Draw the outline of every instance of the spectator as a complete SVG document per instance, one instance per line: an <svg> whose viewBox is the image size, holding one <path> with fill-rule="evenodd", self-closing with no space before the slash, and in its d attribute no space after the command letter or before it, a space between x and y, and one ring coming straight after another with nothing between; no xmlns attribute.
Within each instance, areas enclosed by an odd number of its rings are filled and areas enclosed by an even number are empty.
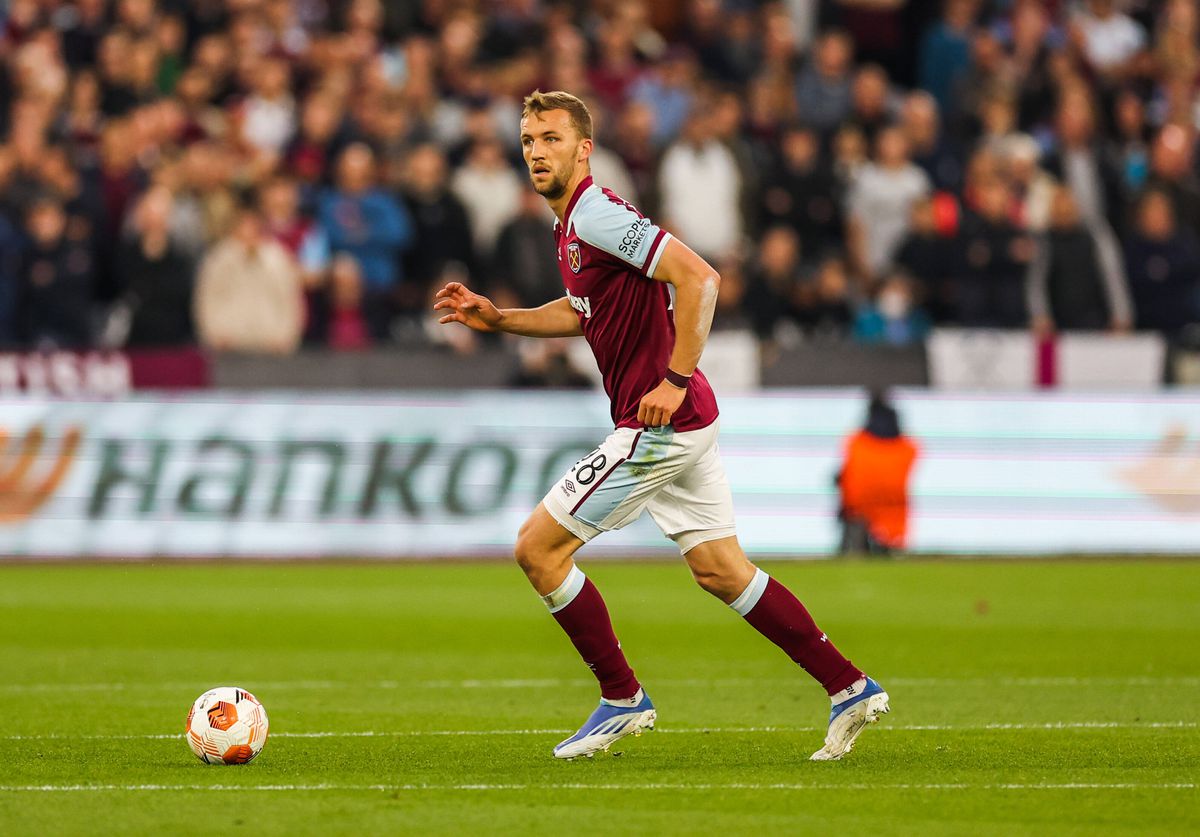
<svg viewBox="0 0 1200 837"><path fill-rule="evenodd" d="M261 217L255 209L246 208L239 211L231 233L212 248L201 263L194 301L195 321L202 345L215 350L283 355L293 353L299 344L303 327L302 287L298 267L285 248L266 234Z"/></svg>
<svg viewBox="0 0 1200 837"><path fill-rule="evenodd" d="M879 133L893 122L892 104L890 100L889 80L885 71L877 65L866 65L855 74L852 87L851 106L847 119L862 131L869 143L874 144Z"/></svg>
<svg viewBox="0 0 1200 837"><path fill-rule="evenodd" d="M812 58L800 73L797 83L796 96L801 120L824 133L833 133L851 111L851 70L853 55L853 45L846 33L835 30L822 34L815 45Z"/></svg>
<svg viewBox="0 0 1200 837"><path fill-rule="evenodd" d="M420 144L412 150L406 162L404 181L404 197L408 211L414 222L415 238L421 245L409 249L405 255L405 270L419 293L414 303L424 306L424 293L440 276L448 263L458 262L464 265L470 274L478 274L478 260L475 256L470 221L465 207L449 186L447 159L434 143Z"/></svg>
<svg viewBox="0 0 1200 837"><path fill-rule="evenodd" d="M623 164L635 193L646 209L652 212L656 206L657 185L655 179L658 162L658 152L653 141L657 116L649 106L635 101L628 105L621 113L613 141L613 148Z"/></svg>
<svg viewBox="0 0 1200 837"><path fill-rule="evenodd" d="M202 141L192 144L184 153L178 170L172 227L173 239L196 261L203 255L204 250L226 234L231 226L237 208L234 194L229 184L233 177L233 159L227 147L215 142Z"/></svg>
<svg viewBox="0 0 1200 837"><path fill-rule="evenodd" d="M411 245L413 238L412 222L406 209L393 197L377 187L374 155L366 145L357 142L346 148L338 159L336 187L325 191L320 198L318 218L329 238L332 252L352 254L361 266L365 285L364 296L373 339L386 339L396 307L396 291L401 281L401 256Z"/></svg>
<svg viewBox="0 0 1200 837"><path fill-rule="evenodd" d="M868 406L867 418L862 429L846 439L842 466L836 477L840 497L838 517L842 524L841 553L886 554L904 549L907 543L909 478L919 453L917 445L903 434L896 409L882 395L873 395Z"/></svg>
<svg viewBox="0 0 1200 837"><path fill-rule="evenodd" d="M588 74L588 81L594 94L608 111L617 112L623 107L633 86L639 78L640 72L634 40L635 32L628 19L614 12L598 28L595 47L596 58Z"/></svg>
<svg viewBox="0 0 1200 837"><path fill-rule="evenodd" d="M502 147L497 140L485 140L478 143L471 149L467 161L451 179L451 189L466 209L470 223L475 250L478 258L486 260L493 257L496 241L502 228L518 213L522 191L528 188L505 158Z"/></svg>
<svg viewBox="0 0 1200 837"><path fill-rule="evenodd" d="M329 290L329 313L327 329L327 346L336 351L356 351L368 348L371 343L370 331L363 313L363 277L358 263L352 256L343 253L334 258L330 271Z"/></svg>
<svg viewBox="0 0 1200 837"><path fill-rule="evenodd" d="M1068 187L1075 197L1082 217L1088 224L1103 220L1115 229L1123 228L1121 199L1120 176L1097 141L1093 104L1086 89L1076 87L1064 93L1058 109L1056 122L1058 133L1059 146L1046 160L1046 170Z"/></svg>
<svg viewBox="0 0 1200 837"><path fill-rule="evenodd" d="M700 254L712 263L736 248L742 235L742 222L740 210L741 186L738 164L734 153L716 138L714 121L703 106L698 106L688 117L682 137L667 150L662 160L659 175L660 212L667 227L677 230L682 238L704 249Z"/></svg>
<svg viewBox="0 0 1200 837"><path fill-rule="evenodd" d="M319 91L309 95L305 100L302 110L298 134L293 138L285 153L285 162L290 173L297 178L306 190L305 199L310 197L309 191L326 183L326 172L331 169L333 160L338 156L343 145L343 131L344 113L341 103L331 94Z"/></svg>
<svg viewBox="0 0 1200 837"><path fill-rule="evenodd" d="M862 131L855 125L847 124L839 129L832 140L833 162L833 172L838 184L840 202L845 208L847 197L862 170L870 161L870 148Z"/></svg>
<svg viewBox="0 0 1200 837"><path fill-rule="evenodd" d="M228 129L228 119L223 111L211 104L213 89L211 77L200 67L190 66L183 70L176 84L175 91L175 99L182 105L184 124L181 140L186 145L201 141L218 139L224 136Z"/></svg>
<svg viewBox="0 0 1200 837"><path fill-rule="evenodd" d="M152 38L144 37L131 43L131 52L127 59L130 64L128 83L133 102L138 107L156 102L160 98L159 79L160 58L158 45Z"/></svg>
<svg viewBox="0 0 1200 837"><path fill-rule="evenodd" d="M921 41L918 62L918 85L931 94L941 109L946 110L951 104L952 92L958 77L970 67L970 29L978 9L978 0L944 0L942 18L927 29Z"/></svg>
<svg viewBox="0 0 1200 837"><path fill-rule="evenodd" d="M135 348L189 345L195 341L191 312L195 264L171 238L172 194L163 185L150 188L139 202L133 214L134 237L123 240L117 250L117 273L121 288L119 309L128 323L128 332L124 344Z"/></svg>
<svg viewBox="0 0 1200 837"><path fill-rule="evenodd" d="M912 204L929 193L930 185L927 175L910 161L907 139L899 128L888 128L881 132L877 144L876 161L862 166L848 197L849 218L847 236L855 270L863 277L875 277L891 262L896 250L908 232L908 221Z"/></svg>
<svg viewBox="0 0 1200 837"><path fill-rule="evenodd" d="M726 25L720 0L689 0L685 17L683 37L685 42L696 55L699 65L709 77L722 81L736 83L741 77L738 66L727 48L726 35Z"/></svg>
<svg viewBox="0 0 1200 837"><path fill-rule="evenodd" d="M265 182L259 189L259 201L267 234L285 247L299 267L305 303L304 332L305 342L313 342L325 329L322 320L326 312L324 301L330 261L330 247L327 233L315 220L300 212L300 194L297 182L285 176L277 176Z"/></svg>
<svg viewBox="0 0 1200 837"><path fill-rule="evenodd" d="M901 113L901 126L909 143L913 161L925 172L934 188L940 190L957 191L962 187L964 165L962 151L956 143L942 132L937 102L931 95L923 92L913 92L905 98Z"/></svg>
<svg viewBox="0 0 1200 837"><path fill-rule="evenodd" d="M508 301L499 303L508 307L537 307L562 296L563 284L555 252L545 244L551 228L551 220L546 217L544 199L531 189L522 190L520 213L501 230L491 270L490 284L495 298Z"/></svg>
<svg viewBox="0 0 1200 837"><path fill-rule="evenodd" d="M127 120L109 120L101 135L99 181L106 223L103 231L106 241L116 241L127 210L134 199L143 189L145 180L144 173L137 164L132 126Z"/></svg>
<svg viewBox="0 0 1200 837"><path fill-rule="evenodd" d="M0 198L15 217L23 216L35 200L42 196L45 190L42 183L43 158L46 151L46 132L44 123L33 115L27 108L24 113L18 112L10 138L9 148L11 152L10 169L4 194Z"/></svg>
<svg viewBox="0 0 1200 837"><path fill-rule="evenodd" d="M1006 93L985 97L979 104L978 118L981 130L976 147L987 149L997 154L1001 153L1008 141L1017 134L1017 112L1014 101Z"/></svg>
<svg viewBox="0 0 1200 837"><path fill-rule="evenodd" d="M40 349L50 348L87 349L93 345L93 322L96 281L94 257L86 242L72 242L67 236L67 216L61 204L51 196L35 199L28 210L26 231L29 241L21 266L19 321L24 344Z"/></svg>
<svg viewBox="0 0 1200 837"><path fill-rule="evenodd" d="M760 340L765 342L774 341L779 323L792 314L794 318L800 281L800 245L796 234L789 226L779 225L769 229L763 236L754 268L750 273L743 302L752 328Z"/></svg>
<svg viewBox="0 0 1200 837"><path fill-rule="evenodd" d="M1072 22L1072 35L1093 71L1106 80L1117 80L1131 75L1134 69L1133 60L1144 48L1146 41L1145 31L1133 19L1117 10L1114 0L1087 0L1085 9L1080 11Z"/></svg>
<svg viewBox="0 0 1200 837"><path fill-rule="evenodd" d="M919 343L927 336L931 325L928 315L918 307L914 295L914 282L902 272L894 272L885 279L872 300L857 312L854 325L854 337L861 343L901 346Z"/></svg>
<svg viewBox="0 0 1200 837"><path fill-rule="evenodd" d="M1087 225L1071 192L1065 188L1059 188L1053 199L1048 233L1038 243L1037 254L1030 267L1028 280L1030 313L1034 330L1043 335L1056 330L1104 330L1125 331L1132 326L1131 304L1119 247L1111 229L1099 224Z"/></svg>
<svg viewBox="0 0 1200 837"><path fill-rule="evenodd" d="M128 31L121 29L114 29L107 32L101 39L98 46L97 64L102 85L101 109L107 117L119 117L127 115L137 104L138 98L133 86L133 64L129 59L133 43Z"/></svg>
<svg viewBox="0 0 1200 837"><path fill-rule="evenodd" d="M96 162L103 118L100 108L101 91L99 81L94 71L86 70L76 74L70 89L70 97L66 111L58 121L56 133L70 148L74 161L82 167Z"/></svg>
<svg viewBox="0 0 1200 837"><path fill-rule="evenodd" d="M694 57L688 49L680 47L670 49L659 66L645 75L634 84L631 91L631 100L643 104L655 113L655 121L653 139L656 145L664 147L679 133L693 105L698 68Z"/></svg>
<svg viewBox="0 0 1200 837"><path fill-rule="evenodd" d="M309 290L323 285L330 258L328 238L324 229L313 219L301 213L299 188L295 181L285 176L277 176L266 181L259 189L259 203L261 207L264 225L267 234L285 247L299 265L304 287Z"/></svg>
<svg viewBox="0 0 1200 837"><path fill-rule="evenodd" d="M912 278L916 286L914 293L923 299L936 321L952 320L955 302L952 264L955 248L952 238L957 232L957 206L952 207L953 199L945 195L934 198L922 198L913 203L910 215L909 233L898 248L893 263L893 269ZM943 218L940 229L938 220L939 208Z"/></svg>
<svg viewBox="0 0 1200 837"><path fill-rule="evenodd" d="M760 212L764 224L771 226L782 223L792 227L798 236L801 258L811 263L842 242L843 221L838 203L838 185L831 168L820 156L820 140L813 129L794 127L785 131L781 140L779 157L765 181Z"/></svg>
<svg viewBox="0 0 1200 837"><path fill-rule="evenodd" d="M907 30L908 14L903 0L833 0L834 16L849 32L853 38L858 54L864 61L879 64L891 76L905 75L904 83L911 84L914 80L911 73L915 38L910 40Z"/></svg>
<svg viewBox="0 0 1200 837"><path fill-rule="evenodd" d="M282 153L296 128L296 106L290 91L290 65L282 58L267 58L259 64L254 80L254 90L238 109L236 123L240 139L252 154L274 156Z"/></svg>
<svg viewBox="0 0 1200 837"><path fill-rule="evenodd" d="M1111 143L1110 153L1120 177L1122 202L1129 203L1131 197L1137 195L1143 187L1149 174L1150 160L1150 132L1146 122L1145 106L1139 96L1132 89L1126 89L1118 93L1113 107L1115 135Z"/></svg>
<svg viewBox="0 0 1200 837"><path fill-rule="evenodd" d="M1046 230L1049 221L1050 208L1056 184L1053 178L1040 167L1040 147L1032 137L1022 134L1012 134L998 150L1001 164L1013 188L1018 223L1030 232L1040 233Z"/></svg>
<svg viewBox="0 0 1200 837"><path fill-rule="evenodd" d="M743 133L744 111L743 102L739 95L727 92L718 93L710 112L713 137L731 152L738 168L738 208L743 232L753 232L757 227L756 215L760 199L760 173L770 162L771 155L768 150L754 145Z"/></svg>
<svg viewBox="0 0 1200 837"><path fill-rule="evenodd" d="M173 92L184 67L184 56L187 33L183 19L174 13L160 18L155 29L154 40L158 50L158 66L157 83L160 93L170 96Z"/></svg>
<svg viewBox="0 0 1200 837"><path fill-rule="evenodd" d="M68 219L67 236L71 241L94 247L103 224L103 214L101 198L93 171L85 171L73 166L67 149L62 146L50 146L41 152L40 179L43 190L48 191L62 203Z"/></svg>
<svg viewBox="0 0 1200 837"><path fill-rule="evenodd" d="M814 280L799 285L795 306L797 318L808 337L820 339L840 339L849 336L854 317L850 297L850 284L845 263L839 258L826 258L819 266Z"/></svg>
<svg viewBox="0 0 1200 837"><path fill-rule="evenodd" d="M1052 65L1064 39L1061 30L1053 25L1045 3L1040 0L1017 0L1013 5L1010 27L1011 68L1018 99L1018 123L1022 130L1033 133L1042 129L1052 121L1057 96L1056 83L1052 70Z"/></svg>
<svg viewBox="0 0 1200 837"><path fill-rule="evenodd" d="M98 45L106 30L106 0L78 0L74 9L74 15L66 19L62 28L61 35L63 55L67 63L74 71L94 65L96 61Z"/></svg>
<svg viewBox="0 0 1200 837"><path fill-rule="evenodd" d="M1189 324L1200 322L1200 245L1194 231L1178 224L1170 197L1163 191L1149 190L1138 202L1133 233L1126 246L1125 261L1138 329L1158 331L1170 337L1176 337Z"/></svg>
<svg viewBox="0 0 1200 837"><path fill-rule="evenodd" d="M1158 24L1157 42L1154 51L1154 61L1160 77L1171 79L1175 78L1194 79L1200 68L1200 51L1197 46L1197 37L1200 33L1200 12L1192 0L1167 0L1163 5Z"/></svg>
<svg viewBox="0 0 1200 837"><path fill-rule="evenodd" d="M1150 172L1146 182L1147 188L1163 191L1171 198L1175 215L1184 226L1192 230L1200 230L1200 183L1193 167L1193 141L1186 130L1178 125L1167 125L1160 131L1151 148Z"/></svg>
<svg viewBox="0 0 1200 837"><path fill-rule="evenodd" d="M974 31L971 43L971 66L956 77L951 98L944 115L953 133L964 139L974 136L978 130L977 119L981 103L989 97L1011 95L1013 86L1013 68L999 40L994 33L983 27Z"/></svg>
<svg viewBox="0 0 1200 837"><path fill-rule="evenodd" d="M1026 273L1035 250L1029 236L1014 223L1010 214L1012 197L1007 183L995 175L982 175L975 188L976 200L974 207L964 219L961 232L955 241L955 270L954 318L959 324L970 327L1017 329L1026 327L1029 322L1026 288Z"/></svg>

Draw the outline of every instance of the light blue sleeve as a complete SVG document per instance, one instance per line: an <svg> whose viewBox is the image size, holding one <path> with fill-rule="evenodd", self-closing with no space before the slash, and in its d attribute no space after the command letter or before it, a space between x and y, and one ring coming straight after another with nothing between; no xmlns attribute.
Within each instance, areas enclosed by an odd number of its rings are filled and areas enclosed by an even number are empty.
<svg viewBox="0 0 1200 837"><path fill-rule="evenodd" d="M622 260L648 277L652 277L667 243L671 236L616 195L594 187L581 197L573 212L570 220L576 234L587 243Z"/></svg>

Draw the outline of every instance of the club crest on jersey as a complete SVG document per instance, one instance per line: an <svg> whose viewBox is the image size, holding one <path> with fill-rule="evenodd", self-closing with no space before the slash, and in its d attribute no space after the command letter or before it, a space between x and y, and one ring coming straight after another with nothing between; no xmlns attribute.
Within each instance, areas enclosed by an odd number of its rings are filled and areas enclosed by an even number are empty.
<svg viewBox="0 0 1200 837"><path fill-rule="evenodd" d="M567 260L572 272L578 274L581 269L581 251L578 242L571 242L567 247Z"/></svg>

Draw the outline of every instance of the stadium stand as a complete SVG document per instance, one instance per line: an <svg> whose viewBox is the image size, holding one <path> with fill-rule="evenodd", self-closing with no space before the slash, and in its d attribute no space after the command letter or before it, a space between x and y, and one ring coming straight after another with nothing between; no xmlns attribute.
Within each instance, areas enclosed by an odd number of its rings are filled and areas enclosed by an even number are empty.
<svg viewBox="0 0 1200 837"><path fill-rule="evenodd" d="M918 357L931 330L953 327L1028 330L1036 341L1066 331L1156 334L1182 361L1200 341L1200 184L1195 153L1200 22L1194 2L1032 2L1025 0L866 3L855 0L391 2L376 0L12 0L0 17L0 344L17 352L201 348L259 354L427 350L448 338L429 328L428 296L448 278L464 278L508 303L535 304L558 292L548 249L536 247L545 209L527 198L517 139L520 98L535 88L566 88L588 100L597 120L596 174L665 226L704 246L724 277L717 329L751 329L763 347L763 381L827 383L830 372L778 371L804 347L871 346L877 356ZM449 351L521 354L516 345L454 335ZM1164 363L1166 380L1193 363ZM896 384L925 379L902 371Z"/></svg>

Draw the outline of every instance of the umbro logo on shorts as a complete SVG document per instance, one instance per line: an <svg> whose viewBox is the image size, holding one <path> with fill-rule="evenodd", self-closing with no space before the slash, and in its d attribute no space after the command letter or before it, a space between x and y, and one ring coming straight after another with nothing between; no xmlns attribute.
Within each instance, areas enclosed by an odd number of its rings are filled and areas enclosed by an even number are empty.
<svg viewBox="0 0 1200 837"><path fill-rule="evenodd" d="M575 486L573 482L569 480L565 480L563 483L563 489L565 494L570 494L575 492L576 490Z"/></svg>

